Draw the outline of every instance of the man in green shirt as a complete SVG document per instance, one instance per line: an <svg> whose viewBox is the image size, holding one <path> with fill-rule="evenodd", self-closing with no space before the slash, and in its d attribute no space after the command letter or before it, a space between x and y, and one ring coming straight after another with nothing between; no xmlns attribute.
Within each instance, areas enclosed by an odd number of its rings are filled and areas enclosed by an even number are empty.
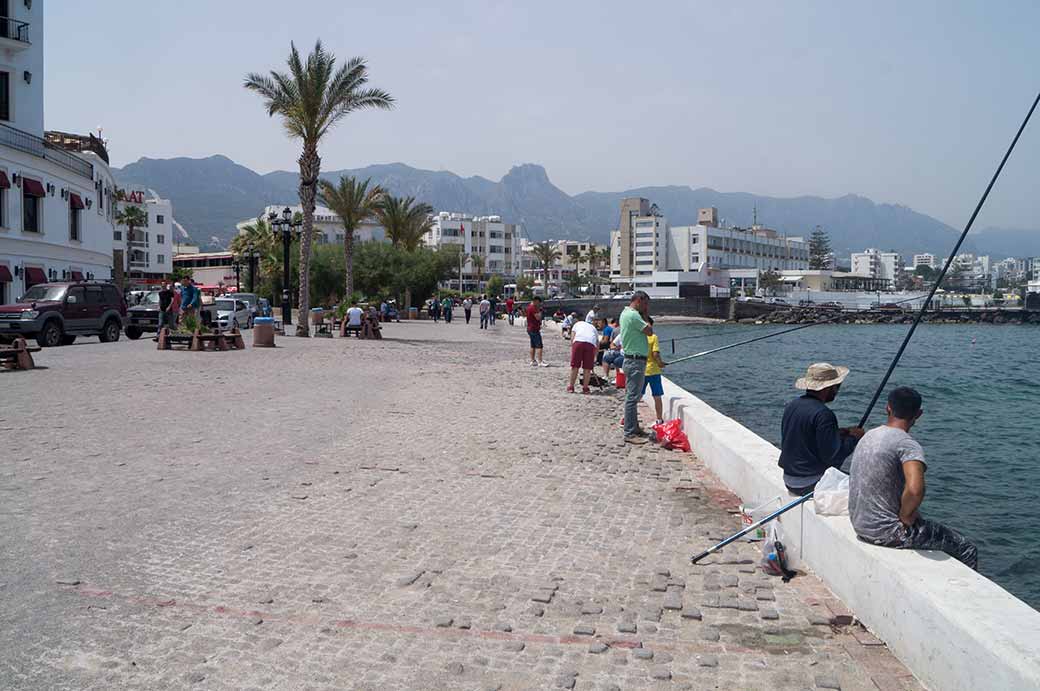
<svg viewBox="0 0 1040 691"><path fill-rule="evenodd" d="M653 332L652 328L647 322L650 297L643 291L635 291L629 306L624 309L620 318L621 340L625 358L622 368L626 379L626 396L624 410L624 438L627 443L638 444L645 444L647 433L639 427L637 405L643 394L645 382L645 370L649 353L648 338Z"/></svg>

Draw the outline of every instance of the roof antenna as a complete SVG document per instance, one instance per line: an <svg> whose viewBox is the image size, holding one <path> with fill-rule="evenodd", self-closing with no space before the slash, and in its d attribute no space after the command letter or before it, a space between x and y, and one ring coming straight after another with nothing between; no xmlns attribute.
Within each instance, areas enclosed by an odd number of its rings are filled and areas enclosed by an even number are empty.
<svg viewBox="0 0 1040 691"><path fill-rule="evenodd" d="M753 206L753 222L752 227L754 227L758 225L757 218L757 204L756 202Z"/></svg>

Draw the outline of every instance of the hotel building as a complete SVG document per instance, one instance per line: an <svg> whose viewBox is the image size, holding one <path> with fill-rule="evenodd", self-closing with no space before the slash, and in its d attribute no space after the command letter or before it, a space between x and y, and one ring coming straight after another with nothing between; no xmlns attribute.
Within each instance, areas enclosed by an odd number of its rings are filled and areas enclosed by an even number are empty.
<svg viewBox="0 0 1040 691"><path fill-rule="evenodd" d="M44 131L44 1L0 1L0 93L0 304L16 299L33 285L53 280L108 279L112 278L115 180L110 172L105 144L99 137Z"/></svg>
<svg viewBox="0 0 1040 691"><path fill-rule="evenodd" d="M113 269L117 282L133 289L145 289L156 286L168 278L173 269L174 241L174 221L171 200L162 199L154 191L139 187L130 187L120 191L116 203L117 213L130 205L140 206L145 213L147 221L144 226L135 228L132 237L128 227L117 224L113 232Z"/></svg>
<svg viewBox="0 0 1040 691"><path fill-rule="evenodd" d="M451 246L461 246L463 254L468 256L462 268L462 284L464 290L479 290L477 272L472 258L479 255L484 261L482 279L496 274L510 279L520 274L522 261L521 240L522 226L505 222L498 215L476 216L454 212L440 212L431 217L432 225L423 237L423 243L429 247L439 248Z"/></svg>

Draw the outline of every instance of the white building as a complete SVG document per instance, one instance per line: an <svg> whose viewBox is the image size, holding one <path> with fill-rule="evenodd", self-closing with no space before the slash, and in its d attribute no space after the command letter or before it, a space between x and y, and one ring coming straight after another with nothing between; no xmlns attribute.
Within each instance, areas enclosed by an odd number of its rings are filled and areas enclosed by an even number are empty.
<svg viewBox="0 0 1040 691"><path fill-rule="evenodd" d="M442 211L433 216L431 228L422 236L425 246L437 248L461 245L463 254L467 256L462 269L464 290L477 289L478 276L473 257L479 257L483 260L482 279L495 274L511 279L520 274L522 257L521 244L522 227L516 224L504 223L499 215L473 216L463 213Z"/></svg>
<svg viewBox="0 0 1040 691"><path fill-rule="evenodd" d="M319 245L326 244L344 244L345 232L341 218L329 208L317 204L313 217L313 225L315 232L314 243ZM355 231L355 242L361 242L375 240L382 240L385 236L383 228L373 219L366 219ZM302 205L268 205L263 211L263 217L268 218L273 213L281 218L285 208L289 208L291 215L302 214ZM241 231L245 226L255 223L255 219L248 219L240 222L235 226Z"/></svg>
<svg viewBox="0 0 1040 691"><path fill-rule="evenodd" d="M915 254L913 257L913 268L915 269L921 266L925 266L931 269L937 269L937 259L933 254L927 253L922 254Z"/></svg>
<svg viewBox="0 0 1040 691"><path fill-rule="evenodd" d="M1016 285L1024 281L1028 278L1027 273L1028 270L1027 261L1019 258L1008 258L998 262L994 263L992 272L994 283L1002 282L1008 285Z"/></svg>
<svg viewBox="0 0 1040 691"><path fill-rule="evenodd" d="M630 198L622 201L621 228L611 234L611 280L616 284L646 290L656 297L672 297L696 293L709 294L705 287L729 288L729 270L777 271L807 269L809 258L808 246L801 237L785 237L772 230L756 224L750 228L722 228L704 224L670 227L666 218L645 199ZM714 219L717 215L717 209L700 210L699 218Z"/></svg>
<svg viewBox="0 0 1040 691"><path fill-rule="evenodd" d="M173 267L181 269L187 269L191 271L193 281L203 290L209 293L224 293L236 288L236 283L244 278L244 266L239 265L237 269L233 254L229 251L200 253L178 254L173 257Z"/></svg>
<svg viewBox="0 0 1040 691"><path fill-rule="evenodd" d="M145 211L147 221L144 226L135 228L131 238L130 228L117 224L113 232L113 260L124 259L122 266L126 285L131 289L145 289L162 283L172 273L174 250L174 225L172 203L168 200L160 198L156 192L136 185L120 191L115 205L117 213L128 206L137 205Z"/></svg>
<svg viewBox="0 0 1040 691"><path fill-rule="evenodd" d="M882 252L873 248L868 248L864 252L851 254L851 273L855 275L888 281L894 284L897 278L905 269L903 258L900 254L893 252Z"/></svg>
<svg viewBox="0 0 1040 691"><path fill-rule="evenodd" d="M111 279L113 218L111 203L115 189L104 142L92 135L83 136L44 132L44 1L0 2L8 10L0 37L0 304L18 298L32 285L52 280L90 278Z"/></svg>

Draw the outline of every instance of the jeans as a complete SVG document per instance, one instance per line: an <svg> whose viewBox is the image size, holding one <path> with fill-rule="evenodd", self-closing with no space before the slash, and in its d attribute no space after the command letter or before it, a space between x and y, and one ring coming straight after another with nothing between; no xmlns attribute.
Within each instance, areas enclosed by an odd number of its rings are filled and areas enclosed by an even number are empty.
<svg viewBox="0 0 1040 691"><path fill-rule="evenodd" d="M514 316L515 316L513 312L509 312L508 317L508 321L509 325L514 325Z"/></svg>
<svg viewBox="0 0 1040 691"><path fill-rule="evenodd" d="M158 329L160 330L165 326L169 326L171 330L175 329L175 314L172 312L166 312L160 311L158 314Z"/></svg>
<svg viewBox="0 0 1040 691"><path fill-rule="evenodd" d="M626 357L622 368L626 379L626 389L624 409L624 433L625 437L635 436L639 430L637 404L641 400L645 383L646 358Z"/></svg>
<svg viewBox="0 0 1040 691"><path fill-rule="evenodd" d="M612 367L617 368L623 368L624 360L624 356L620 351L611 349L605 352L603 356L603 362Z"/></svg>
<svg viewBox="0 0 1040 691"><path fill-rule="evenodd" d="M484 313L480 313L480 328L486 330L489 318L488 314Z"/></svg>
<svg viewBox="0 0 1040 691"><path fill-rule="evenodd" d="M443 311L443 315L446 323L451 323L453 315L452 309L447 309Z"/></svg>
<svg viewBox="0 0 1040 691"><path fill-rule="evenodd" d="M906 535L902 544L892 545L899 548L941 551L957 559L973 570L977 570L977 547L965 537L956 531L939 523L920 518L913 526L906 530Z"/></svg>
<svg viewBox="0 0 1040 691"><path fill-rule="evenodd" d="M471 314L471 309L464 309L465 322L470 324Z"/></svg>

